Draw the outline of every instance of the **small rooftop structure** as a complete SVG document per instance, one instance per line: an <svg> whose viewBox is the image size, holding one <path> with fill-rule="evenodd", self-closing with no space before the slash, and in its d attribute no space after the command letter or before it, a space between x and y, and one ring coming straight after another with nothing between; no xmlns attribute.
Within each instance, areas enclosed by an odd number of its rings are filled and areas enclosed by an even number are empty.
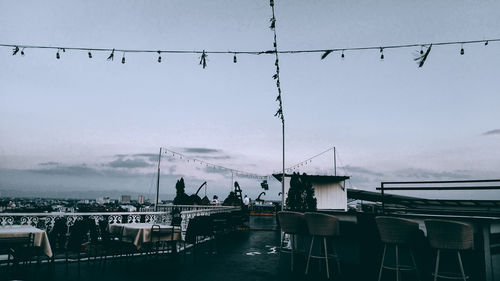
<svg viewBox="0 0 500 281"><path fill-rule="evenodd" d="M311 183L314 189L317 202L317 209L326 209L347 210L347 191L345 187L345 180L349 179L349 176L314 175L300 175ZM290 187L290 179L293 174L285 174L285 198ZM282 174L272 174L276 179L281 182Z"/></svg>

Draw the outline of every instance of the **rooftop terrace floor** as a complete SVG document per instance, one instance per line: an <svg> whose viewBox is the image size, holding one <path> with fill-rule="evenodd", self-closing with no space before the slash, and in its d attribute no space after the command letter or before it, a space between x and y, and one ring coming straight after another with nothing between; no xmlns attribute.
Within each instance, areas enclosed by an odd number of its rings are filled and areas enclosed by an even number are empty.
<svg viewBox="0 0 500 281"><path fill-rule="evenodd" d="M82 261L79 270L76 262L69 263L66 269L66 262L56 262L52 264L43 263L39 265L33 264L25 269L12 271L6 275L4 267L2 267L0 280L43 280L64 281L69 280L88 281L105 281L118 280L122 281L153 280L180 280L185 281L234 280L238 281L255 280L316 280L324 278L314 273L306 278L304 274L304 258L297 255L297 267L294 273L290 272L289 254L284 254L280 262L278 250L280 235L279 231L267 230L257 227L258 230L241 230L230 234L217 242L217 253L213 253L211 242L204 243L197 250L195 256L191 253L185 255L181 253L176 257L171 256L123 258L104 262ZM274 220L274 216L262 220ZM318 265L312 268L318 270Z"/></svg>
<svg viewBox="0 0 500 281"><path fill-rule="evenodd" d="M144 256L111 260L104 262L82 261L79 270L76 262L69 263L66 269L66 262L58 262L51 264L44 263L40 265L33 264L25 269L19 270L12 270L7 276L4 268L0 268L0 281L7 280L40 280L63 281L69 280L82 281L137 281L141 280L218 281L224 280L239 281L271 280L275 281L286 280L326 280L325 266L320 267L318 261L312 264L309 275L304 275L305 259L304 255L296 255L294 273L290 272L290 254L282 254L281 260L278 251L280 234L273 223L274 217L253 217L250 222L251 229L234 232L217 240L217 253L212 253L213 247L212 242L205 242L197 248L196 254L189 253L185 255L181 253L176 256L167 255L158 257ZM341 264L342 275L336 272L333 261L330 268L333 273L331 280L368 280L360 277L370 270L342 259ZM395 274L387 273L382 280L395 280ZM414 276L404 274L404 280L415 280ZM430 276L425 275L422 280L428 280ZM375 266L379 264L380 260L374 260ZM376 280L376 273L369 279Z"/></svg>

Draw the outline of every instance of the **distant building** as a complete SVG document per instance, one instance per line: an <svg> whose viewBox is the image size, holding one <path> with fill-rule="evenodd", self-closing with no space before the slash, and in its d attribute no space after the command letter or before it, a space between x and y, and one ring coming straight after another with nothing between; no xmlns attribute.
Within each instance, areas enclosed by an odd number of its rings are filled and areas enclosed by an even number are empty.
<svg viewBox="0 0 500 281"><path fill-rule="evenodd" d="M122 195L121 198L121 203L126 204L130 204L131 200L131 196L129 195Z"/></svg>
<svg viewBox="0 0 500 281"><path fill-rule="evenodd" d="M143 195L139 195L138 198L138 203L140 204L144 204L145 200L145 197Z"/></svg>
<svg viewBox="0 0 500 281"><path fill-rule="evenodd" d="M135 212L137 211L136 207L135 207L131 205L120 205L121 208L127 210L127 212Z"/></svg>
<svg viewBox="0 0 500 281"><path fill-rule="evenodd" d="M110 198L108 197L98 197L96 200L97 203L100 204L107 204L111 202Z"/></svg>

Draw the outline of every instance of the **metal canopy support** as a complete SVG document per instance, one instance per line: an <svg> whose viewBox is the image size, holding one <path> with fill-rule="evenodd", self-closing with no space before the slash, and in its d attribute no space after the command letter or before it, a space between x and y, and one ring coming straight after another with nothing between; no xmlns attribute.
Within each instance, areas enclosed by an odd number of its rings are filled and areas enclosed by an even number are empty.
<svg viewBox="0 0 500 281"><path fill-rule="evenodd" d="M160 176L160 167L161 157L162 149L160 146L159 157L158 164L157 181L156 197L155 206L155 211L158 211L159 196L159 192Z"/></svg>

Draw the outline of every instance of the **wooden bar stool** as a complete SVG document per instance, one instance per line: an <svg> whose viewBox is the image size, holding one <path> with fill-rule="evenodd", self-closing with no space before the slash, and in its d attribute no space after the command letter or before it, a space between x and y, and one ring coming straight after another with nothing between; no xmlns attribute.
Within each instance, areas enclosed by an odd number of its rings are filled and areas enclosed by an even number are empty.
<svg viewBox="0 0 500 281"><path fill-rule="evenodd" d="M281 237L280 246L280 253L291 253L291 271L293 271L294 260L295 244L295 235L300 234L304 234L304 235L308 233L307 229L307 225L305 219L304 214L298 212L286 211L278 212L278 222L281 228L283 234L289 234L291 238L291 249L287 250L283 248L283 243L284 235Z"/></svg>
<svg viewBox="0 0 500 281"><path fill-rule="evenodd" d="M381 240L384 244L383 254L379 272L378 280L380 281L382 276L383 270L387 269L396 271L396 280L400 281L400 271L415 271L415 272L419 281L420 279L420 275L410 244L414 242L418 234L419 226L417 222L411 220L393 217L381 216L375 218ZM399 254L400 247L405 247L409 249L409 253L412 263L411 265L404 265L400 264L400 252ZM395 265L388 265L384 264L388 246L394 246L395 252Z"/></svg>
<svg viewBox="0 0 500 281"><path fill-rule="evenodd" d="M309 253L307 261L305 273L307 274L308 272L310 260L312 258L316 258L325 259L327 277L329 280L329 266L328 257L329 257L327 246L327 238L331 238L339 235L339 219L336 217L331 215L319 213L305 213L305 216L310 235L312 236ZM312 256L312 250L314 243L316 237L322 238L325 255L323 256ZM338 256L334 250L329 255L336 260L339 274L340 272L340 262Z"/></svg>
<svg viewBox="0 0 500 281"><path fill-rule="evenodd" d="M427 231L427 236L431 247L437 250L437 254L434 274L434 281L438 278L455 279L460 279L465 281L469 277L465 275L460 252L462 250L472 250L474 245L474 231L472 226L466 223L462 222L433 219L424 220ZM439 273L440 255L441 251L447 251L456 252L458 263L460 270L460 274L454 273Z"/></svg>

